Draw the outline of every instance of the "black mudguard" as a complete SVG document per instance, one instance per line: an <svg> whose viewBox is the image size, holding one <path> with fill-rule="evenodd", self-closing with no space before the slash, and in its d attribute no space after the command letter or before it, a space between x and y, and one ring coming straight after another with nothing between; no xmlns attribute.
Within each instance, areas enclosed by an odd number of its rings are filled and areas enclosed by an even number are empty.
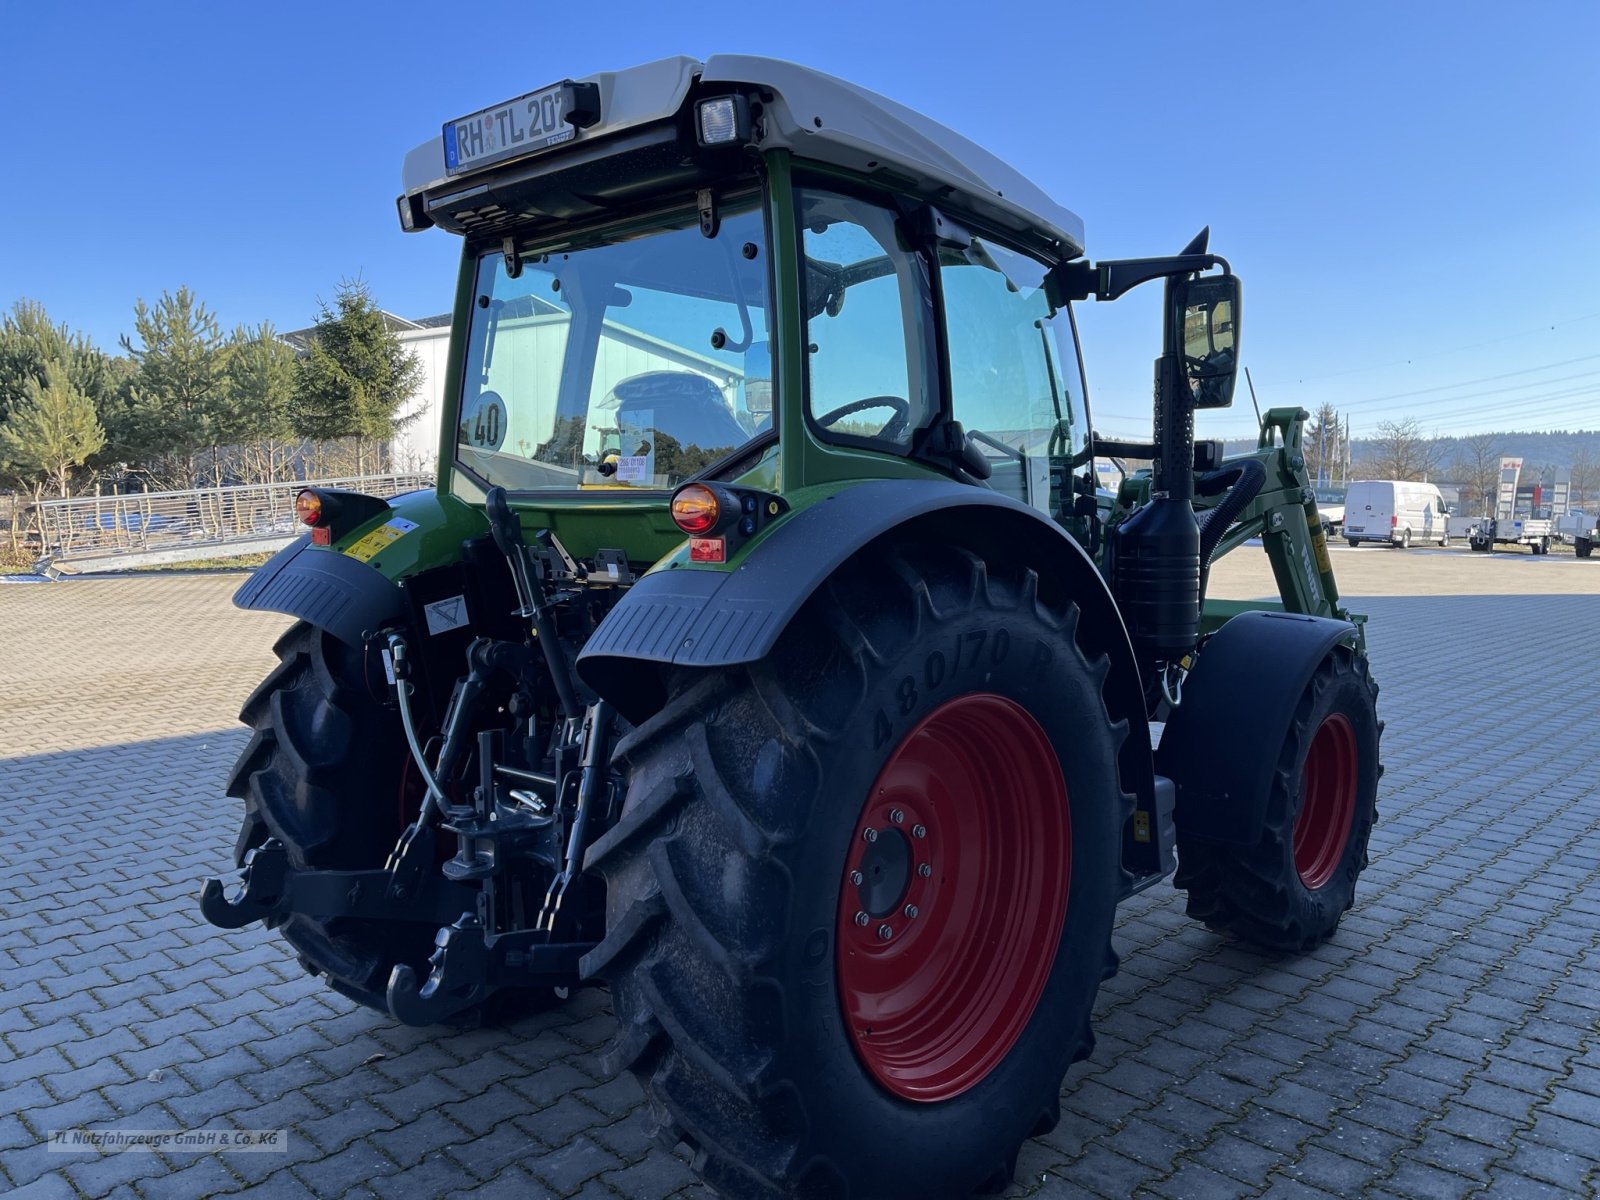
<svg viewBox="0 0 1600 1200"><path fill-rule="evenodd" d="M242 609L284 613L326 630L355 648L363 647L366 635L404 617L404 598L399 588L374 569L341 553L310 547L309 537L302 537L256 570L234 595L233 604Z"/></svg>
<svg viewBox="0 0 1600 1200"><path fill-rule="evenodd" d="M1102 652L1112 661L1106 696L1114 717L1128 721L1129 736L1122 755L1123 783L1145 802L1153 793L1149 736L1137 665L1118 610L1095 564L1071 536L1040 512L1003 495L952 481L863 481L786 518L735 571L656 570L635 584L600 624L576 660L581 679L631 721L640 723L664 704L667 668L730 666L762 659L813 592L851 556L871 552L875 543L918 535L1017 557L1039 574L1041 597L1070 597L1083 612L1080 633L1092 658Z"/></svg>
<svg viewBox="0 0 1600 1200"><path fill-rule="evenodd" d="M1207 640L1183 686L1181 703L1166 723L1156 757L1156 771L1177 784L1175 821L1182 834L1217 842L1252 846L1260 839L1271 778L1296 705L1318 667L1337 644L1355 645L1356 627L1347 621L1279 612L1253 611L1234 616Z"/></svg>

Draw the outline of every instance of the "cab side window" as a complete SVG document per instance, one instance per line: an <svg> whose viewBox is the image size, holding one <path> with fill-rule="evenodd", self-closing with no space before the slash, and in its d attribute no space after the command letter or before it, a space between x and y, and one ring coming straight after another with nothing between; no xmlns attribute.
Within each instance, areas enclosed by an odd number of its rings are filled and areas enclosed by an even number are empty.
<svg viewBox="0 0 1600 1200"><path fill-rule="evenodd" d="M1088 424L1081 399L1060 366L1057 337L1072 337L1064 315L1059 328L1043 291L1044 266L1026 257L977 237L965 250L941 249L939 262L950 373L952 415L991 463L990 487L1057 517L1072 509L1074 474L1087 475Z"/></svg>
<svg viewBox="0 0 1600 1200"><path fill-rule="evenodd" d="M910 449L913 431L927 423L932 406L931 309L925 262L905 240L895 213L856 198L818 190L803 190L799 197L803 255L803 285L807 327L808 416L814 433L822 439L904 454Z"/></svg>

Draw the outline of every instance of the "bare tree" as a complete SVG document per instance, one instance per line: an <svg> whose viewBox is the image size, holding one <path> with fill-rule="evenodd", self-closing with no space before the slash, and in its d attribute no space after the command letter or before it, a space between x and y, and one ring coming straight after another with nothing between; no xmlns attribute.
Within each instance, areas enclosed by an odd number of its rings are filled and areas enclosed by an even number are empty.
<svg viewBox="0 0 1600 1200"><path fill-rule="evenodd" d="M1573 455L1570 467L1570 476L1573 501L1587 503L1600 495L1600 461L1589 445L1583 443Z"/></svg>
<svg viewBox="0 0 1600 1200"><path fill-rule="evenodd" d="M1366 465L1371 478L1399 480L1422 480L1437 472L1440 451L1436 440L1424 435L1419 421L1415 417L1380 422L1367 450Z"/></svg>
<svg viewBox="0 0 1600 1200"><path fill-rule="evenodd" d="M1457 459L1452 469L1463 481L1463 504L1471 503L1478 505L1478 515L1487 516L1491 514L1497 494L1499 477L1499 463L1504 453L1503 447L1495 434L1479 434L1461 440L1458 446Z"/></svg>

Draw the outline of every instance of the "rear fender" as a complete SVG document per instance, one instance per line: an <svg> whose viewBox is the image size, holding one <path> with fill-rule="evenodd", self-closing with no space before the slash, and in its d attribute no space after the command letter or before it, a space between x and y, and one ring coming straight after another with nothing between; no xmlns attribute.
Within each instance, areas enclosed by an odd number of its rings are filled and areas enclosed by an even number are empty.
<svg viewBox="0 0 1600 1200"><path fill-rule="evenodd" d="M811 595L848 560L907 535L920 535L1024 563L1038 573L1041 600L1070 599L1081 609L1079 637L1092 661L1106 655L1111 665L1105 691L1113 720L1128 723L1121 763L1124 783L1146 805L1154 792L1148 725L1137 665L1118 610L1095 564L1074 539L1040 512L999 494L950 481L879 480L854 484L785 518L735 570L658 569L640 579L600 624L577 659L579 677L632 722L641 722L665 704L668 669L731 666L763 659Z"/></svg>
<svg viewBox="0 0 1600 1200"><path fill-rule="evenodd" d="M233 603L241 609L284 613L323 629L357 649L362 647L368 634L405 618L404 596L397 585L364 562L336 551L311 546L308 535L291 544L254 572L233 596Z"/></svg>
<svg viewBox="0 0 1600 1200"><path fill-rule="evenodd" d="M1272 774L1298 702L1316 670L1337 645L1357 645L1358 628L1351 622L1275 611L1247 611L1231 618L1205 643L1183 685L1181 702L1165 725L1156 757L1156 771L1174 781L1177 789L1175 820L1182 834L1216 842L1251 846L1260 839Z"/></svg>

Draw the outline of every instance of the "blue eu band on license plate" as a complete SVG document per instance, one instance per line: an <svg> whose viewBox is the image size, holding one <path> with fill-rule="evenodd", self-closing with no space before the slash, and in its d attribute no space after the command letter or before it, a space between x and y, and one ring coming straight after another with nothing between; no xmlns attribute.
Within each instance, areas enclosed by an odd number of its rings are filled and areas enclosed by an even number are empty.
<svg viewBox="0 0 1600 1200"><path fill-rule="evenodd" d="M448 123L442 128L447 173L454 174L511 158L544 150L574 138L577 129L565 120L568 94L565 85L557 85L495 106Z"/></svg>

